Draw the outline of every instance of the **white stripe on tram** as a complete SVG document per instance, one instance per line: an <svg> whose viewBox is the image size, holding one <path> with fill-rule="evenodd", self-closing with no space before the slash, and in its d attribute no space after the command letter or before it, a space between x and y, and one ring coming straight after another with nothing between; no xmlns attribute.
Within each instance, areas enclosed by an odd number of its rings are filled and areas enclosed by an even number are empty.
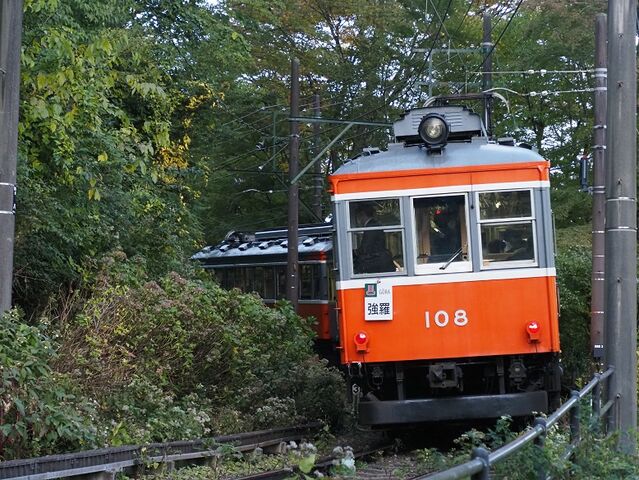
<svg viewBox="0 0 639 480"><path fill-rule="evenodd" d="M462 193L482 191L514 190L532 188L549 188L551 183L547 180L538 180L540 181L510 182L459 185L410 189L387 190L377 191L364 191L352 193L335 194L331 197L332 201L339 201L369 198L379 198L403 196L408 196L431 195L453 193Z"/></svg>
<svg viewBox="0 0 639 480"><path fill-rule="evenodd" d="M510 269L490 270L478 272L469 272L442 274L420 275L414 276L370 277L336 282L336 286L337 290L344 290L362 288L367 284L381 280L388 286L426 285L435 284L457 283L478 281L518 279L548 277L556 277L556 268L514 268Z"/></svg>

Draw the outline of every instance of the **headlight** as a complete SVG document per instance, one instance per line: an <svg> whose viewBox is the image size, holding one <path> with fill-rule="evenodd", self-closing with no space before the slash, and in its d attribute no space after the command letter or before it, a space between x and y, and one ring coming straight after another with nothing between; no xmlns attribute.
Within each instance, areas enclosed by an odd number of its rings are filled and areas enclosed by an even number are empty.
<svg viewBox="0 0 639 480"><path fill-rule="evenodd" d="M442 146L446 144L449 131L448 125L443 117L438 114L432 113L425 116L421 121L418 130L420 138L429 146L433 147Z"/></svg>

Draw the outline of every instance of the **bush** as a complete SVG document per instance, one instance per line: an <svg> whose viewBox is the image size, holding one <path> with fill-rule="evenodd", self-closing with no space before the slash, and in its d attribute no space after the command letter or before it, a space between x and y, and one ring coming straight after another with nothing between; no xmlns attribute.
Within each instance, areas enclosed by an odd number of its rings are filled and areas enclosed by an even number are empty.
<svg viewBox="0 0 639 480"><path fill-rule="evenodd" d="M192 437L229 428L245 430L256 426L262 428L307 419L321 418L336 423L341 415L344 386L340 375L315 357L312 351L313 334L308 321L296 315L287 303L273 308L266 308L258 296L223 290L210 279L185 278L173 272L157 281L150 280L142 263L127 260L121 252L104 262L91 296L81 308L75 320L62 325L60 355L55 364L57 370L72 377L90 397L99 399L102 413L113 420L111 436L117 442L162 440ZM183 416L194 409L201 412L205 421L191 425ZM166 414L167 409L191 427L184 429Z"/></svg>
<svg viewBox="0 0 639 480"><path fill-rule="evenodd" d="M591 251L586 247L568 247L557 255L557 268L560 299L560 331L562 350L562 360L564 371L564 381L572 386L582 379L590 377L591 364L590 347L590 330L591 262Z"/></svg>
<svg viewBox="0 0 639 480"><path fill-rule="evenodd" d="M104 399L103 406L109 417L110 429L107 440L110 445L119 445L150 442L163 440L203 438L211 434L210 401L198 392L193 392L181 398L156 386L146 379L136 377L125 387Z"/></svg>
<svg viewBox="0 0 639 480"><path fill-rule="evenodd" d="M98 443L98 430L94 423L96 416L94 405L76 394L67 377L53 372L48 365L55 355L53 344L38 328L26 325L15 311L2 316L3 333L0 337L0 371L2 375L2 384L0 390L0 459L6 459L42 455L61 451L95 447Z"/></svg>

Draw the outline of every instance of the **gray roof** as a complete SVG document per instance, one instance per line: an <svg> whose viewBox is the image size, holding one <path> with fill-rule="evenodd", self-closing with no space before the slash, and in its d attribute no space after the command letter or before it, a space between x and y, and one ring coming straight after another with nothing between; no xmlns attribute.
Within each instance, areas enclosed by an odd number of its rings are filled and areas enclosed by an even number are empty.
<svg viewBox="0 0 639 480"><path fill-rule="evenodd" d="M448 143L441 153L430 153L422 146L406 146L402 143L390 144L387 151L374 154L361 156L347 162L335 171L333 175L417 169L429 169L457 167L469 167L483 165L495 165L499 164L535 162L545 160L538 153L526 148L496 144L488 141L482 137L474 137L471 142Z"/></svg>
<svg viewBox="0 0 639 480"><path fill-rule="evenodd" d="M207 246L190 258L199 261L206 266L225 265L231 265L237 263L242 263L280 261L287 255L288 249L287 229L276 229L248 234L236 232L229 233L223 241L213 246ZM319 226L300 227L299 234L298 252L301 257L306 254L328 252L332 250L332 223Z"/></svg>

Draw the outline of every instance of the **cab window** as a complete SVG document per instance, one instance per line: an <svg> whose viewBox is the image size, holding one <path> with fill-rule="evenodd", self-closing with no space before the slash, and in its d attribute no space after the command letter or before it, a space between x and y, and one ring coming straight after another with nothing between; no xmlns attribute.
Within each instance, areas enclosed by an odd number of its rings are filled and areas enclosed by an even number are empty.
<svg viewBox="0 0 639 480"><path fill-rule="evenodd" d="M349 202L349 234L351 238L351 259L354 274L373 274L397 272L404 272L403 230L399 199L386 199Z"/></svg>
<svg viewBox="0 0 639 480"><path fill-rule="evenodd" d="M450 195L446 196L413 198L416 232L416 273L444 273L454 271L470 270L471 266L469 260L467 209L466 195Z"/></svg>
<svg viewBox="0 0 639 480"><path fill-rule="evenodd" d="M482 266L487 267L528 265L536 263L535 248L535 229L531 189L515 191L489 192L478 193L478 206L482 256Z"/></svg>

